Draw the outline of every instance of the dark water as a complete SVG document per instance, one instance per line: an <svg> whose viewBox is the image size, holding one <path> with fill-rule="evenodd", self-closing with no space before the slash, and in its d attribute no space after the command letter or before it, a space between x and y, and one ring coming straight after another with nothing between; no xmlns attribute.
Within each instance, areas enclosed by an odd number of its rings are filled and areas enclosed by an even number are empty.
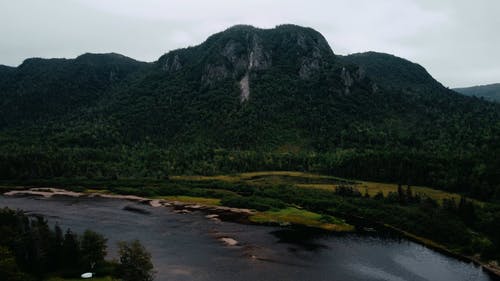
<svg viewBox="0 0 500 281"><path fill-rule="evenodd" d="M310 237L281 228L238 224L227 222L216 222L206 219L203 213L177 214L166 208L154 208L121 200L99 199L78 199L61 197L48 199L30 198L12 198L0 196L0 207L17 208L47 216L50 223L58 223L64 228L70 227L74 231L80 232L89 228L101 233L109 238L109 253L112 258L116 255L116 242L122 240L139 239L152 254L157 273L156 280L246 280L259 281L270 280L274 281L289 280L337 280L341 281L360 280L388 280L392 281L409 280L419 281L424 280L457 281L492 280L485 272L471 264L453 259L406 240L351 234L340 236L327 235ZM122 210L126 205L136 205L152 213L144 214ZM221 237L231 237L239 242L238 246L226 246L217 239Z"/></svg>

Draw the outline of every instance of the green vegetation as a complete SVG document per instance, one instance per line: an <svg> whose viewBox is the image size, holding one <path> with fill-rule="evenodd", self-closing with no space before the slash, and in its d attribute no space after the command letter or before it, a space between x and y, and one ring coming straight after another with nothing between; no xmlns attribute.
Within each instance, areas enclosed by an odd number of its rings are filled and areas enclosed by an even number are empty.
<svg viewBox="0 0 500 281"><path fill-rule="evenodd" d="M216 198L192 197L194 196L155 196L154 199L164 199L170 201L176 201L184 203L197 204L205 205L210 206L216 206L221 205L221 200Z"/></svg>
<svg viewBox="0 0 500 281"><path fill-rule="evenodd" d="M151 254L142 246L138 240L135 240L131 242L120 242L119 245L120 263L118 267L119 277L124 281L153 281L155 273L153 269L153 265L151 259Z"/></svg>
<svg viewBox="0 0 500 281"><path fill-rule="evenodd" d="M312 212L306 210L289 207L288 208L272 211L260 212L250 217L251 222L267 224L270 223L275 223L283 225L291 224L304 225L302 226L314 227L337 232L354 230L354 227L337 218L327 215L322 215Z"/></svg>
<svg viewBox="0 0 500 281"><path fill-rule="evenodd" d="M459 95L438 83L421 66L391 55L374 53L336 56L322 35L311 29L290 25L267 30L240 25L212 36L198 46L172 51L150 65L114 54L97 55L87 54L72 60L28 59L18 68L0 68L0 183L4 191L19 185L56 185L79 191L92 190L157 198L163 197L196 202L202 200L226 206L257 209L260 213L253 220L298 223L322 227L320 223L340 225L338 217L349 221L359 219L386 224L464 254L480 254L483 259L500 259L500 105L476 98ZM250 81L250 98L241 103L239 81L248 73Z"/></svg>
<svg viewBox="0 0 500 281"><path fill-rule="evenodd" d="M153 178L162 179L174 174L208 175L273 170L305 171L371 181L390 182L431 187L460 193L483 200L499 200L500 140L500 105L459 95L436 82L421 66L390 55L370 53L342 57L334 55L325 39L314 30L286 24L270 31L241 26L211 36L204 44L168 53L152 64L141 63L116 54L85 54L73 60L28 59L20 67L3 69L0 82L0 148L0 180L24 183L31 180L60 178L89 179ZM241 104L238 82L247 70L249 51L258 47L260 55L256 57L260 66L250 71L251 99ZM247 38L257 38L254 45Z"/></svg>
<svg viewBox="0 0 500 281"><path fill-rule="evenodd" d="M49 228L47 221L41 216L27 216L21 211L15 211L5 208L0 210L0 280L17 281L45 280L50 281L80 280L80 275L84 272L93 272L97 277L91 280L106 281L116 280L111 276L119 276L126 275L125 267L131 267L130 263L125 265L123 261L139 261L146 265L151 265L146 269L151 273L152 267L149 254L145 250L137 241L132 242L133 252L120 252L120 263L110 262L105 260L107 245L107 239L95 232L87 230L80 236L68 229L64 234L60 227L56 224L53 230ZM120 247L125 247L128 243L122 242ZM122 280L151 280L149 279L126 279Z"/></svg>
<svg viewBox="0 0 500 281"><path fill-rule="evenodd" d="M353 227L375 224L389 226L414 239L433 247L444 248L463 255L479 255L484 261L500 259L500 223L500 204L473 200L460 195L423 187L348 180L336 177L298 172L287 172L279 171L210 176L171 176L169 180L156 180L80 181L79 191L91 187L100 191L144 196L152 198L181 199L189 203L200 204L217 202L223 206L254 209L258 211L248 219L254 223L286 225L290 224L303 225L337 231L349 231ZM55 180L39 183L44 186L72 186L72 180Z"/></svg>
<svg viewBox="0 0 500 281"><path fill-rule="evenodd" d="M254 209L260 211L264 211L272 209L279 209L283 208L287 205L280 200L270 197L265 197L252 195L250 196L229 196L222 199L221 204L226 206L238 208L247 208Z"/></svg>
<svg viewBox="0 0 500 281"><path fill-rule="evenodd" d="M173 181L218 181L238 184L259 185L263 186L270 185L284 185L288 184L304 188L312 188L333 191L339 186L348 185L353 185L357 189L363 193L367 192L370 196L374 196L381 191L385 197L391 192L397 192L398 184L363 181L353 180L330 176L303 172L285 171L263 171L259 172L253 172L225 175L203 176L170 176ZM452 198L457 201L461 198L459 194L421 186L411 186L413 192L427 196L440 202L444 199ZM479 200L477 204L481 204Z"/></svg>
<svg viewBox="0 0 500 281"><path fill-rule="evenodd" d="M19 211L14 211L5 208L0 210L0 219L2 231L0 231L0 248L3 253L0 258L0 264L3 264L1 271L5 271L5 263L10 262L6 272L17 272L16 275L3 280L39 280L49 275L54 275L66 277L78 276L83 272L94 271L100 276L110 275L113 271L113 264L104 260L106 253L106 239L99 234L89 230L85 231L81 237L74 233L69 229L64 233L57 224L52 231L49 227L47 222L42 216L30 217Z"/></svg>

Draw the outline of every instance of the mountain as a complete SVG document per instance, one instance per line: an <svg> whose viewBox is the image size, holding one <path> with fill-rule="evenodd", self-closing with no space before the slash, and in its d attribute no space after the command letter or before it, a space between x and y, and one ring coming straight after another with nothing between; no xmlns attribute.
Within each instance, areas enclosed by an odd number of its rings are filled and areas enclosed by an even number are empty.
<svg viewBox="0 0 500 281"><path fill-rule="evenodd" d="M315 30L293 25L281 25L271 30L239 25L213 35L199 45L169 52L150 65L115 54L86 54L74 59L29 59L17 68L0 68L1 111L0 116L0 178L76 177L148 177L174 173L200 173L204 174L269 169L309 170L350 177L424 184L461 191L484 197L499 194L498 160L494 157L500 133L500 105L460 95L442 86L419 65L391 55L371 52L346 56L335 55L325 38Z"/></svg>
<svg viewBox="0 0 500 281"><path fill-rule="evenodd" d="M118 84L127 77L137 71L147 67L146 63L139 62L118 54L85 54L73 59L43 59L37 58L27 59L18 68L0 68L0 93L1 97L0 106L2 110L0 117L0 127L11 127L27 122L43 122L47 119L53 119L62 115L75 112L81 108L91 105L97 101L105 91Z"/></svg>
<svg viewBox="0 0 500 281"><path fill-rule="evenodd" d="M174 51L161 57L155 64L157 68L138 81L134 89L127 93L118 92L116 98L108 102L103 116L118 114L115 119L125 120L121 133L126 141L137 142L146 135L155 139L159 142L184 143L201 142L205 145L216 147L246 149L273 149L286 144L296 144L307 140L314 112L307 107L318 105L307 104L306 95L311 99L320 92L311 91L312 86L318 84L318 79L325 79L342 93L344 90L339 68L335 64L335 57L323 36L314 30L286 25L270 30L263 30L248 26L237 26L212 36L199 46ZM148 87L147 96L155 102L153 107L149 101L144 101L143 95L131 94L141 91ZM120 115L132 107L133 114ZM141 108L151 108L147 116ZM151 83L154 79L156 84L151 89ZM117 99L121 99L120 104L115 103ZM130 129L140 127L140 131Z"/></svg>
<svg viewBox="0 0 500 281"><path fill-rule="evenodd" d="M402 89L406 91L412 91L423 92L435 90L444 90L444 87L429 74L422 66L404 59L389 54L373 52L366 52L349 55L341 58L345 62L357 65L367 72L372 79L377 83L396 89Z"/></svg>
<svg viewBox="0 0 500 281"><path fill-rule="evenodd" d="M483 97L487 100L493 101L500 102L500 83L496 83L498 84L494 84L477 86L462 88L458 88L452 89L455 91L462 94L469 96Z"/></svg>

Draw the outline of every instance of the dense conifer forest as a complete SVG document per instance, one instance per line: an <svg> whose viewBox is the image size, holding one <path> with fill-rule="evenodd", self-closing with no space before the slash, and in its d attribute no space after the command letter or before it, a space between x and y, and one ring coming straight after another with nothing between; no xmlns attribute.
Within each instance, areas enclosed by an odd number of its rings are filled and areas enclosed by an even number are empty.
<svg viewBox="0 0 500 281"><path fill-rule="evenodd" d="M263 211L295 205L329 216L354 216L386 223L417 235L435 240L458 252L470 255L478 252L486 260L499 258L500 247L500 104L462 95L446 88L428 74L422 66L392 55L371 52L346 56L335 55L321 34L311 29L284 24L273 29L259 29L249 26L235 26L212 36L200 45L170 52L151 63L144 63L116 54L85 54L74 59L27 59L18 68L0 67L0 179L5 185L42 182L70 182L80 186L90 182L108 186L120 181L121 188L110 189L114 192L153 195L184 194L219 198L224 206L249 207ZM331 192L301 189L286 184L263 188L215 183L206 186L191 182L171 182L172 175L210 175L279 170L311 172L352 179L399 183L403 189L388 195L364 196L363 191L348 187ZM425 186L461 194L463 199L438 201L404 190L408 186ZM141 183L154 182L151 188L141 188ZM232 196L212 188L223 190L235 192Z"/></svg>

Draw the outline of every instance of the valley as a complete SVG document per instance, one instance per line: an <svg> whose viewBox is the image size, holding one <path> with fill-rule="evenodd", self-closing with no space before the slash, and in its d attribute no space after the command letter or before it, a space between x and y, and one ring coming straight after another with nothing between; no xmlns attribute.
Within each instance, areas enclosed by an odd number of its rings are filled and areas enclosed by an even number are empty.
<svg viewBox="0 0 500 281"><path fill-rule="evenodd" d="M234 280L234 268L243 271L242 280L303 280L312 273L319 281L336 272L340 280L467 280L489 280L499 274L500 251L500 104L483 99L459 94L434 79L423 66L395 55L373 52L338 55L323 35L311 28L286 23L269 29L239 24L212 35L199 44L169 51L152 62L143 62L115 53L86 53L73 58L29 58L16 67L0 67L0 190L7 195L0 198L2 205L42 214L82 232L86 226L95 226L109 237L111 250L117 239L139 237L150 247L162 280Z"/></svg>

